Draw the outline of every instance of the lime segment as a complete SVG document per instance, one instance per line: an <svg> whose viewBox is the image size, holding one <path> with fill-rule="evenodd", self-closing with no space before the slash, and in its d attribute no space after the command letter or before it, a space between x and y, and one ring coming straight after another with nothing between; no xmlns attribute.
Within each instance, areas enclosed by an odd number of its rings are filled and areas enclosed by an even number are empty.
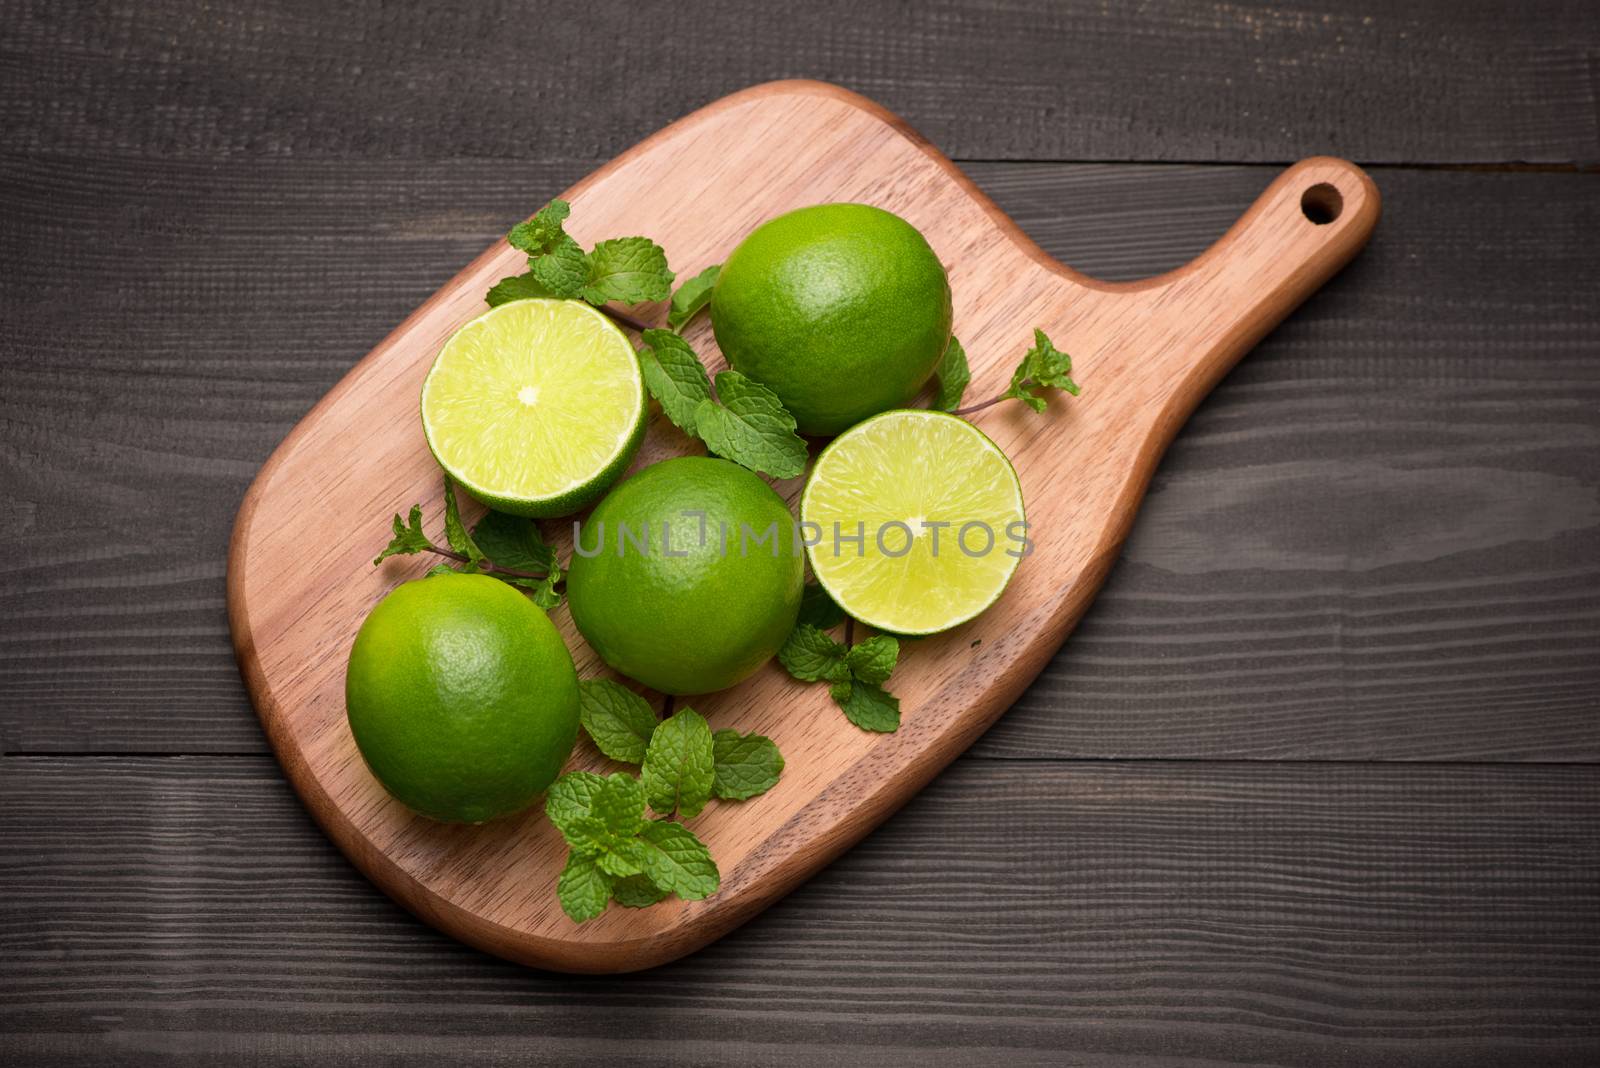
<svg viewBox="0 0 1600 1068"><path fill-rule="evenodd" d="M423 386L421 405L425 436L439 464L480 501L498 510L535 517L569 514L592 502L625 469L644 434L645 392L634 348L620 329L599 311L580 301L531 299L508 302L467 323L446 342Z"/></svg>
<svg viewBox="0 0 1600 1068"><path fill-rule="evenodd" d="M811 565L819 581L848 614L878 629L909 635L937 633L970 620L998 600L1026 549L1023 498L1015 470L1001 449L964 419L931 410L896 410L866 420L835 440L819 457L803 493L801 507Z"/></svg>

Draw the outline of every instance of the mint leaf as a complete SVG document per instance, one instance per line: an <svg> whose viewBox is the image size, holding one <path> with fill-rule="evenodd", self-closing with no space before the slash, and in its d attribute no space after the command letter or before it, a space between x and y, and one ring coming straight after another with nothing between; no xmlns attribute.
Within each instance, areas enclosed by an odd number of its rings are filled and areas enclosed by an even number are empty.
<svg viewBox="0 0 1600 1068"><path fill-rule="evenodd" d="M602 869L612 875L622 877L637 874L642 870L642 855L637 836L645 825L644 809L645 793L638 779L624 773L616 773L606 778L591 794L589 811L572 819L562 830L573 850L595 858Z"/></svg>
<svg viewBox="0 0 1600 1068"><path fill-rule="evenodd" d="M704 366L691 346L670 330L652 329L643 331L641 336L646 347L638 353L645 385L668 417L678 428L691 435L695 434L695 417L698 406L711 397L710 381Z"/></svg>
<svg viewBox="0 0 1600 1068"><path fill-rule="evenodd" d="M716 376L715 387L722 404L707 399L698 405L694 418L695 431L712 452L757 472L765 473L777 478L795 477L803 472L807 457L806 443L795 433L796 421L771 390L735 371L723 371Z"/></svg>
<svg viewBox="0 0 1600 1068"><path fill-rule="evenodd" d="M570 205L563 200L554 199L530 219L514 226L506 237L511 246L532 256L549 252L556 245L566 238L563 224L570 214Z"/></svg>
<svg viewBox="0 0 1600 1068"><path fill-rule="evenodd" d="M845 618L845 613L832 599L827 590L818 583L809 583L804 587L798 621L802 624L809 624L821 630L827 630L838 625Z"/></svg>
<svg viewBox="0 0 1600 1068"><path fill-rule="evenodd" d="M1036 412L1043 412L1048 404L1045 399L1031 391L1026 358L1014 372L1008 388L1001 396L1003 398L1013 398L1021 400Z"/></svg>
<svg viewBox="0 0 1600 1068"><path fill-rule="evenodd" d="M545 803L546 816L570 844L575 846L574 835L580 819L591 816L595 797L606 785L605 777L586 771L572 771L561 776L548 790Z"/></svg>
<svg viewBox="0 0 1600 1068"><path fill-rule="evenodd" d="M519 299L549 297L553 295L547 288L539 283L531 271L520 275L506 277L492 287L486 295L486 301L492 308Z"/></svg>
<svg viewBox="0 0 1600 1068"><path fill-rule="evenodd" d="M617 682L605 679L588 679L579 682L581 723L599 750L611 759L632 764L643 764L650 739L657 726L657 715L643 697Z"/></svg>
<svg viewBox="0 0 1600 1068"><path fill-rule="evenodd" d="M421 507L414 505L410 511L408 521L403 521L398 513L394 514L392 526L394 536L388 545L373 561L374 566L393 555L410 555L429 550L434 547L431 541L421 529Z"/></svg>
<svg viewBox="0 0 1600 1068"><path fill-rule="evenodd" d="M487 512L472 530L471 537L483 554L496 566L517 570L534 572L547 571L555 566L555 552L544 542L537 523L533 520L491 510Z"/></svg>
<svg viewBox="0 0 1600 1068"><path fill-rule="evenodd" d="M656 726L647 746L639 778L651 809L662 815L670 815L676 810L687 819L701 812L711 795L714 781L714 749L712 736L706 721L691 708L685 707Z"/></svg>
<svg viewBox="0 0 1600 1068"><path fill-rule="evenodd" d="M457 569L446 564L437 564L426 572L424 577L430 577L442 574L458 574Z"/></svg>
<svg viewBox="0 0 1600 1068"><path fill-rule="evenodd" d="M461 520L454 482L447 473L444 478L445 527L447 542L452 550L467 557L468 564L465 570L470 573L481 570L484 559L484 555L468 533Z"/></svg>
<svg viewBox="0 0 1600 1068"><path fill-rule="evenodd" d="M713 794L720 799L743 800L765 792L776 784L784 767L784 759L771 739L757 734L744 734L725 728L713 734L714 772Z"/></svg>
<svg viewBox="0 0 1600 1068"><path fill-rule="evenodd" d="M849 669L846 663L847 649L812 624L798 624L777 654L778 659L791 676L799 680L811 682L824 680L841 681L849 678Z"/></svg>
<svg viewBox="0 0 1600 1068"><path fill-rule="evenodd" d="M667 320L669 328L673 331L678 331L702 309L709 305L713 288L720 272L721 265L712 265L682 284L672 295Z"/></svg>
<svg viewBox="0 0 1600 1068"><path fill-rule="evenodd" d="M492 577L531 592L534 603L547 612L562 603L563 595L557 589L564 576L553 549L544 542L537 523L533 520L489 510L472 530L471 539L495 569L487 572ZM545 574L541 577L506 574L501 568Z"/></svg>
<svg viewBox="0 0 1600 1068"><path fill-rule="evenodd" d="M612 885L612 895L619 905L630 908L642 908L656 903L667 897L668 891L654 884L646 874L641 874L617 880Z"/></svg>
<svg viewBox="0 0 1600 1068"><path fill-rule="evenodd" d="M629 838L639 833L645 822L644 808L646 795L640 780L628 774L619 772L606 777L603 785L594 795L591 814L603 824L607 830L620 838Z"/></svg>
<svg viewBox="0 0 1600 1068"><path fill-rule="evenodd" d="M558 879L557 894L563 911L576 922L583 922L599 915L605 910L613 890L613 878L601 869L595 858L573 853L569 854L567 862Z"/></svg>
<svg viewBox="0 0 1600 1068"><path fill-rule="evenodd" d="M892 732L898 729L900 722L899 702L895 696L883 690L878 686L858 680L847 684L838 684L830 689L830 694L843 710L847 719L861 729L874 732Z"/></svg>
<svg viewBox="0 0 1600 1068"><path fill-rule="evenodd" d="M664 300L669 296L674 275L669 268L664 250L646 237L628 237L598 242L589 254L587 276L581 290L583 297L592 304L600 305L612 301L625 304Z"/></svg>
<svg viewBox="0 0 1600 1068"><path fill-rule="evenodd" d="M1031 376L1040 386L1062 389L1074 396L1081 394L1080 388L1071 378L1072 361L1070 355L1057 350L1043 331L1035 328L1035 348L1031 350L1035 364Z"/></svg>
<svg viewBox="0 0 1600 1068"><path fill-rule="evenodd" d="M589 269L588 260L581 248L573 239L565 236L546 253L530 260L530 272L537 283L549 291L549 295L562 298L576 298L583 292Z"/></svg>
<svg viewBox="0 0 1600 1068"><path fill-rule="evenodd" d="M971 377L969 365L963 347L957 338L952 335L936 371L938 389L934 406L945 411L952 411L959 407L962 397Z"/></svg>
<svg viewBox="0 0 1600 1068"><path fill-rule="evenodd" d="M643 870L643 859L642 844L636 836L608 842L606 847L596 854L595 861L602 871L614 877L623 878L641 874Z"/></svg>
<svg viewBox="0 0 1600 1068"><path fill-rule="evenodd" d="M856 679L869 684L880 685L888 680L895 666L898 655L898 642L890 635L876 635L852 647L846 657L847 665Z"/></svg>
<svg viewBox="0 0 1600 1068"><path fill-rule="evenodd" d="M589 261L579 244L565 233L563 225L570 213L570 206L562 200L553 200L529 220L514 226L507 236L508 243L529 255L529 271L522 275L505 278L492 287L486 299L492 307L513 300L534 297L572 298L580 294L588 278Z"/></svg>
<svg viewBox="0 0 1600 1068"><path fill-rule="evenodd" d="M1009 386L1001 397L1020 399L1036 412L1044 412L1047 403L1045 390L1059 388L1072 395L1079 395L1081 389L1070 377L1072 362L1069 355L1056 349L1043 331L1036 328L1034 332L1035 346L1029 349L1014 372Z"/></svg>
<svg viewBox="0 0 1600 1068"><path fill-rule="evenodd" d="M645 847L642 852L644 872L655 885L688 900L700 900L714 892L720 884L720 874L705 845L687 828L675 822L660 820L647 823L641 835Z"/></svg>

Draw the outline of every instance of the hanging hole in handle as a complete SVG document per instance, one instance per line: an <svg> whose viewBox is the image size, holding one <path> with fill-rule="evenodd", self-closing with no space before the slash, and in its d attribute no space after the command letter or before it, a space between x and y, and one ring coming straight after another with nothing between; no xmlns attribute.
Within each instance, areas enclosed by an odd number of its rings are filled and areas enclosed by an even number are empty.
<svg viewBox="0 0 1600 1068"><path fill-rule="evenodd" d="M1323 182L1312 186L1306 190L1301 199L1301 206L1304 216L1315 225L1326 225L1338 219L1343 207L1343 199L1337 188L1331 184Z"/></svg>

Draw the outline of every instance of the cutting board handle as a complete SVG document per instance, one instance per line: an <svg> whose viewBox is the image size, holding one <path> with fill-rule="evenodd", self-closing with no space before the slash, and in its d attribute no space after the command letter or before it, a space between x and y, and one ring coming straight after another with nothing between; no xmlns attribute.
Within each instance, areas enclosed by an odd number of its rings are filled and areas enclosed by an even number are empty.
<svg viewBox="0 0 1600 1068"><path fill-rule="evenodd" d="M1346 160L1316 156L1298 162L1281 173L1225 235L1192 262L1169 273L1133 283L1087 283L1103 291L1144 297L1140 351L1168 365L1160 370L1196 399L1211 389L1245 352L1361 251L1379 219L1380 198L1376 185L1363 170Z"/></svg>

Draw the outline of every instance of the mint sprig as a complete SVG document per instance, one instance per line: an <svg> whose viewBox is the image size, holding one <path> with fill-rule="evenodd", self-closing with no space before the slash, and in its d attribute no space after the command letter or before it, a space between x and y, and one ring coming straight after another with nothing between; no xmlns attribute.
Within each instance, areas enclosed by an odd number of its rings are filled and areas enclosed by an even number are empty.
<svg viewBox="0 0 1600 1068"><path fill-rule="evenodd" d="M570 214L570 205L563 200L555 199L542 208L530 219L514 226L507 235L508 244L531 257L551 250L566 237L563 225Z"/></svg>
<svg viewBox="0 0 1600 1068"><path fill-rule="evenodd" d="M654 780L661 789L697 797L704 764L711 767L710 797L741 800L760 794L775 784L785 762L770 738L726 729L701 735L704 718L687 706L665 720L660 720L642 695L609 678L579 680L581 725L599 750L613 760L647 768L642 777L648 793ZM588 789L587 780L575 779L569 790ZM675 806L680 815L694 816L700 809L689 812L680 801ZM685 773L675 767L689 766L688 775L696 781L683 785ZM650 803L661 814L670 814L674 809ZM663 805L673 805L664 791L659 795ZM710 738L709 750L702 739Z"/></svg>
<svg viewBox="0 0 1600 1068"><path fill-rule="evenodd" d="M1002 397L1020 399L1036 412L1043 412L1046 406L1045 391L1052 388L1060 389L1074 396L1080 395L1080 388L1071 378L1072 361L1069 354L1057 350L1044 332L1036 328L1034 332L1035 345L1029 349L1014 373L1009 387Z"/></svg>
<svg viewBox="0 0 1600 1068"><path fill-rule="evenodd" d="M996 397L970 406L949 408L956 415L970 415L1008 399L1019 399L1035 412L1045 412L1050 390L1056 389L1077 397L1082 389L1071 377L1072 361L1070 355L1057 349L1043 331L1036 328L1034 332L1034 346L1029 349L1014 371L1007 389ZM941 381L940 407L946 395Z"/></svg>
<svg viewBox="0 0 1600 1068"><path fill-rule="evenodd" d="M819 627L809 622L800 622L776 656L792 677L801 681L829 683L829 694L851 723L862 729L874 732L891 732L898 729L900 718L898 698L883 689L898 661L899 643L893 636L879 634L851 646L836 641Z"/></svg>
<svg viewBox="0 0 1600 1068"><path fill-rule="evenodd" d="M564 573L551 548L544 542L534 521L489 510L469 534L461 518L453 480L447 474L444 478L445 546L438 545L423 531L421 505L413 505L405 521L396 513L392 520L393 539L374 560L375 566L392 556L431 553L458 562L460 568L441 564L429 570L428 575L457 571L484 574L529 591L535 603L547 611L559 605L565 597L561 587Z"/></svg>
<svg viewBox="0 0 1600 1068"><path fill-rule="evenodd" d="M422 512L419 505L413 505L410 511L408 520L403 521L397 512L393 518L393 532L394 536L388 545L373 561L374 567L394 555L410 555L426 551L436 551L434 545L421 528Z"/></svg>
<svg viewBox="0 0 1600 1068"><path fill-rule="evenodd" d="M668 299L674 277L663 249L646 237L626 237L603 240L587 253L563 228L571 209L565 200L553 200L528 220L513 227L507 235L508 243L528 256L528 271L503 279L489 290L485 300L492 306L531 297L581 298L598 307L612 301L629 304Z"/></svg>
<svg viewBox="0 0 1600 1068"><path fill-rule="evenodd" d="M649 329L640 334L645 346L639 353L645 385L674 424L687 434L702 440L710 451L747 468L777 478L791 478L803 473L808 453L805 441L796 434L796 422L771 390L734 370L719 372L713 384L694 349L681 336L669 330Z"/></svg>
<svg viewBox="0 0 1600 1068"><path fill-rule="evenodd" d="M599 749L614 760L641 765L639 776L619 772L606 777L589 771L570 771L555 782L546 795L546 814L569 845L569 857L557 884L557 896L567 914L578 922L598 916L612 899L629 908L647 907L671 894L693 901L716 891L721 879L712 856L693 831L669 818L698 816L711 799L746 800L775 786L785 764L774 743L764 736L728 730L712 733L703 717L687 706L660 722L644 697L613 680L593 679L580 681L580 723ZM645 804L660 818L647 819Z"/></svg>
<svg viewBox="0 0 1600 1068"><path fill-rule="evenodd" d="M545 813L569 845L569 855L557 883L557 896L564 911L578 923L600 915L614 895L631 907L643 907L673 892L688 900L700 899L717 890L721 876L705 845L687 827L665 820L648 820L645 815L645 789L638 779L623 772L604 777L580 770L563 776L548 790Z"/></svg>

